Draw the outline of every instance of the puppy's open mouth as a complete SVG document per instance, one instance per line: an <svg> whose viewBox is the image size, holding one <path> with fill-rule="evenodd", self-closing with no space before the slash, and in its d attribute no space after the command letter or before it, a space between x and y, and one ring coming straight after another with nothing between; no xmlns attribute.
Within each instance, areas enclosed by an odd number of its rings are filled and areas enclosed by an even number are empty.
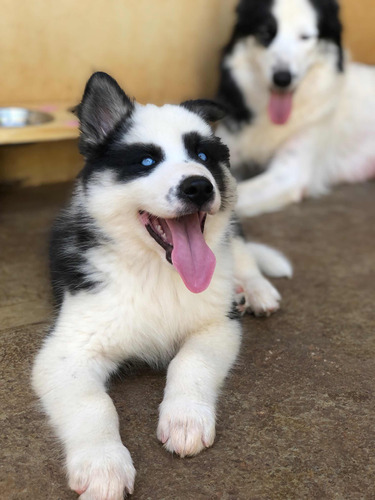
<svg viewBox="0 0 375 500"><path fill-rule="evenodd" d="M171 219L164 219L153 215L145 211L140 211L139 214L141 221L152 238L165 250L167 259L175 268L180 275L187 288L194 293L199 293L205 290L210 284L216 264L216 259L213 253L206 243L204 237L204 230L207 213L202 212L198 212Z"/></svg>

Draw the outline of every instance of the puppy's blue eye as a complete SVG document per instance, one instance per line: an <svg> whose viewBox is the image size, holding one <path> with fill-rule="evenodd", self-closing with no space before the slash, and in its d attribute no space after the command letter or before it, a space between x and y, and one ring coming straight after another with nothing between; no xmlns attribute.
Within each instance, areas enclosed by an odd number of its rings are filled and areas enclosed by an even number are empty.
<svg viewBox="0 0 375 500"><path fill-rule="evenodd" d="M150 157L147 157L142 160L141 164L146 167L153 166L151 165L155 164L155 160Z"/></svg>
<svg viewBox="0 0 375 500"><path fill-rule="evenodd" d="M207 161L207 157L205 153L201 152L199 154L198 152L198 157L203 161Z"/></svg>

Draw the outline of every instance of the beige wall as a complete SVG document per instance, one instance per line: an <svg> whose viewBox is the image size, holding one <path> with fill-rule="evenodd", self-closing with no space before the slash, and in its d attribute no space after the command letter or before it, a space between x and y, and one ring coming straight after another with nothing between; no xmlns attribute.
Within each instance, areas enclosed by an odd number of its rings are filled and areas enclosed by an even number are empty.
<svg viewBox="0 0 375 500"><path fill-rule="evenodd" d="M218 62L220 49L227 40L233 21L233 9L238 0L2 0L2 13L0 17L1 70L0 103L7 104L21 102L78 101L87 78L94 70L103 70L112 73L127 90L141 101L166 102L177 102L188 97L213 95L216 87ZM375 0L342 0L348 41L353 48L356 58L375 64Z"/></svg>
<svg viewBox="0 0 375 500"><path fill-rule="evenodd" d="M344 23L344 29L345 41L350 48L354 59L370 64L375 64L375 0L341 0L342 10L342 15Z"/></svg>
<svg viewBox="0 0 375 500"><path fill-rule="evenodd" d="M220 49L227 39L232 21L234 0L2 0L2 14L0 18L0 44L2 56L2 74L0 92L0 102L39 101L70 100L74 102L79 99L85 82L94 70L103 70L109 72L123 84L129 93L135 95L140 101L173 102L192 96L213 94L215 85L215 76Z"/></svg>
<svg viewBox="0 0 375 500"><path fill-rule="evenodd" d="M0 22L1 83L0 88L0 105L23 103L45 103L57 101L78 102L87 79L94 70L103 70L112 74L128 92L142 102L150 101L156 103L179 102L185 98L214 96L218 75L217 70L221 47L226 43L234 21L234 10L237 0L2 0ZM0 182L17 182L28 185L65 180L73 177L81 166L82 160L78 154L76 141L64 141L56 143L0 147ZM346 39L356 59L375 64L375 0L342 0Z"/></svg>

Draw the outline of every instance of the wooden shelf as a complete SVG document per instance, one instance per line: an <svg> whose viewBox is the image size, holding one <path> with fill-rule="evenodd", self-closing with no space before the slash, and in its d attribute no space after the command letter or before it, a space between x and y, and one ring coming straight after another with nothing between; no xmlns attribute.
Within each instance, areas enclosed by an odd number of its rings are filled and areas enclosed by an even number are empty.
<svg viewBox="0 0 375 500"><path fill-rule="evenodd" d="M13 107L19 107L46 112L52 115L54 118L53 120L44 124L21 127L10 128L0 127L0 145L35 143L64 140L69 139L75 139L79 136L78 123L77 117L69 110L73 105L72 103L60 102L59 103L37 104L19 103L10 105Z"/></svg>

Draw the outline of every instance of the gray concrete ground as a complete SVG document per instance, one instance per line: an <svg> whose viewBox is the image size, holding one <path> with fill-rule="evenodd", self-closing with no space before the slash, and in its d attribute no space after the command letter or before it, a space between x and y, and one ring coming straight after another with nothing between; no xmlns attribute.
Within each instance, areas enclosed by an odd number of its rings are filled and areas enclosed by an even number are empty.
<svg viewBox="0 0 375 500"><path fill-rule="evenodd" d="M110 391L120 415L122 439L132 454L138 472L134 500L208 499L212 500L345 499L375 499L375 406L374 389L375 367L375 183L341 187L328 196L289 207L282 212L251 219L245 226L246 234L254 239L274 245L289 255L295 266L295 278L275 282L283 296L282 309L271 318L246 317L243 322L244 332L241 356L221 394L215 446L193 459L180 459L165 452L156 439L157 409L162 397L165 375L147 369L114 379ZM67 195L70 186L59 185L2 193L0 200L0 336L1 382L0 407L1 429L0 468L0 498L5 500L69 500L77 497L67 487L61 464L61 452L30 388L29 379L31 362L51 319L51 310L46 258L48 228L54 215Z"/></svg>

